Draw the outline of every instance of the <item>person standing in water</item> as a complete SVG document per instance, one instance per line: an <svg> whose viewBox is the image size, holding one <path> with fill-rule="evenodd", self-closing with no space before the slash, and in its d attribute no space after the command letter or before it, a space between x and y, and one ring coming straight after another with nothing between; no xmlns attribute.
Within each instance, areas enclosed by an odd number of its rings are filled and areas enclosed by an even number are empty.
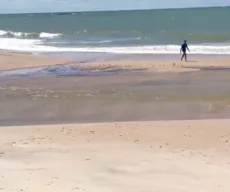
<svg viewBox="0 0 230 192"><path fill-rule="evenodd" d="M180 53L183 52L181 59L181 61L182 61L184 57L186 62L187 60L187 55L186 53L187 49L190 53L190 51L188 47L187 42L185 39L184 42L181 47Z"/></svg>

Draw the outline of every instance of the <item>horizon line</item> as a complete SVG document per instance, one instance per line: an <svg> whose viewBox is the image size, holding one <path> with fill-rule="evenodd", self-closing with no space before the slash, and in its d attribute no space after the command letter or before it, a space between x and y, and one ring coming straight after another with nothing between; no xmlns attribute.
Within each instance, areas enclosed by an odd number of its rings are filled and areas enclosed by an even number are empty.
<svg viewBox="0 0 230 192"><path fill-rule="evenodd" d="M160 8L142 9L123 9L117 10L119 9L109 10L97 10L79 11L60 11L42 12L18 12L12 13L14 12L4 13L0 13L0 15L17 15L22 14L20 15L27 14L41 14L64 13L77 13L98 12L115 12L124 11L122 12L129 11L146 11L163 10L173 10L190 9L200 9L217 8L230 8L230 5L226 5L228 6L213 6L203 7L205 6L199 7L189 7L171 8Z"/></svg>

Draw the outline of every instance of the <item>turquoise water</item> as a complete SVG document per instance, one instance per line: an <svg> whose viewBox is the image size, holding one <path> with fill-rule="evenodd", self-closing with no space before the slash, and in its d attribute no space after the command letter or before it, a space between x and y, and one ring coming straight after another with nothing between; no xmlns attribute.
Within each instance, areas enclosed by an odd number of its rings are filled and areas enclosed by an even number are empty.
<svg viewBox="0 0 230 192"><path fill-rule="evenodd" d="M180 45L184 39L187 39L194 53L230 53L230 27L229 23L230 13L230 7L221 7L217 8L204 8L182 9L154 10L130 11L87 12L75 13L56 13L32 14L0 15L0 48L16 50L35 51L66 51L99 52L132 53L177 53Z"/></svg>

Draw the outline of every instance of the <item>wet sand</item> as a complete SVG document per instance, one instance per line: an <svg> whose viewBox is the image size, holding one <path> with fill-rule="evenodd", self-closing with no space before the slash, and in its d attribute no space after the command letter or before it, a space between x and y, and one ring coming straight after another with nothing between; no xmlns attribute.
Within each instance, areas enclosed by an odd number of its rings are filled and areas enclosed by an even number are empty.
<svg viewBox="0 0 230 192"><path fill-rule="evenodd" d="M230 101L229 97L230 91L230 70L204 70L204 71L185 73L149 73L143 72L124 74L120 74L105 76L72 76L68 77L64 76L54 77L30 77L6 79L2 79L0 83L0 125L31 125L42 124L104 122L125 121L162 120L175 120L225 118L229 118L230 110Z"/></svg>
<svg viewBox="0 0 230 192"><path fill-rule="evenodd" d="M188 62L175 60L157 61L114 61L96 62L88 63L84 64L83 69L89 71L97 71L118 70L130 69L141 70L152 70L156 72L188 72L197 71L205 69L207 69L230 68L230 60L229 58L227 59L215 59L211 60L207 59L199 60L188 60Z"/></svg>

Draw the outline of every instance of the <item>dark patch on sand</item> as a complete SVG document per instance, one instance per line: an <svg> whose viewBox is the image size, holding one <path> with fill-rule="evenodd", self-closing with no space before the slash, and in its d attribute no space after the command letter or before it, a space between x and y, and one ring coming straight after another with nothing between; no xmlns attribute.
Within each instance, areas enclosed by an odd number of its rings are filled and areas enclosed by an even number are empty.
<svg viewBox="0 0 230 192"><path fill-rule="evenodd" d="M77 123L100 122L126 121L165 120L205 119L210 118L229 118L230 110L230 89L229 85L230 81L229 71L223 71L202 71L185 74L163 74L147 73L130 73L107 76L87 77L72 76L68 77L41 77L9 79L3 79L0 83L0 125L19 125L42 124Z"/></svg>

